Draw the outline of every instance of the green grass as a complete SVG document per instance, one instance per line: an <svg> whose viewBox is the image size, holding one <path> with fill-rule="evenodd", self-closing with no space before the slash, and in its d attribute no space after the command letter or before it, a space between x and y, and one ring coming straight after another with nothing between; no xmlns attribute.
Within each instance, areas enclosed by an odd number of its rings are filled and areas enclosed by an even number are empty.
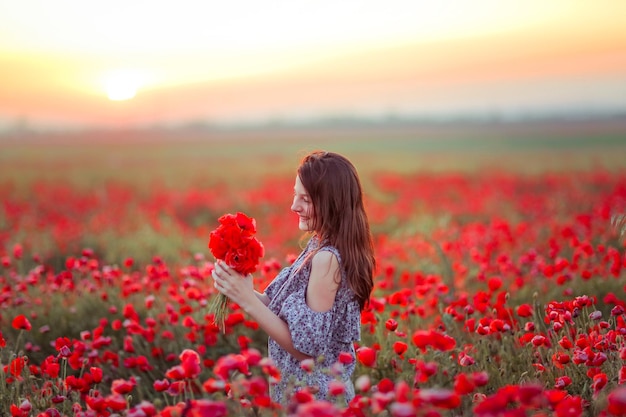
<svg viewBox="0 0 626 417"><path fill-rule="evenodd" d="M268 175L281 175L294 171L300 158L309 151L319 149L335 151L346 155L353 161L364 180L381 171L411 172L416 171L449 171L468 172L487 169L513 170L525 174L535 174L547 171L586 170L600 167L611 170L622 168L626 149L626 122L570 122L536 123L523 124L465 124L383 128L271 129L231 131L197 130L55 134L19 138L11 137L0 138L0 183L11 182L19 188L39 180L52 181L68 180L74 185L89 187L111 180L135 184L140 188L156 184L175 187L197 184L205 185L220 182L253 184Z"/></svg>

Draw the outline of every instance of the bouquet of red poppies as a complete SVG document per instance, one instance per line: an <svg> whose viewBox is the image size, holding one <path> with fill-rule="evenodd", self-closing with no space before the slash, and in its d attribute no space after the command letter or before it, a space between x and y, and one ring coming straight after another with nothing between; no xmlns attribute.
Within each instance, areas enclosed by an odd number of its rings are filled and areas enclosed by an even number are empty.
<svg viewBox="0 0 626 417"><path fill-rule="evenodd" d="M260 241L256 239L256 220L239 212L235 214L225 214L218 219L219 225L215 230L211 232L208 247L215 258L223 261L240 274L247 275L256 271L260 259L264 254L264 248ZM224 322L229 299L219 292L209 307L209 312L214 313L214 320L224 331Z"/></svg>

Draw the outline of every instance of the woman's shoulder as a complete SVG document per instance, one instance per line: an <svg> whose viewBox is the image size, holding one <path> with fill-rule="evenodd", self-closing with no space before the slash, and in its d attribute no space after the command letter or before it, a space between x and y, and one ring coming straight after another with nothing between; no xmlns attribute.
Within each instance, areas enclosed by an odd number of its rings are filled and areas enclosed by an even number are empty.
<svg viewBox="0 0 626 417"><path fill-rule="evenodd" d="M318 266L322 266L332 264L339 264L339 256L332 250L328 248L321 248L313 254L312 259L312 264Z"/></svg>
<svg viewBox="0 0 626 417"><path fill-rule="evenodd" d="M319 254L323 254L322 256L331 256L328 254L332 254L335 255L335 256L339 262L341 262L341 258L340 251L333 245L327 241L321 241L318 245L316 251L316 255Z"/></svg>
<svg viewBox="0 0 626 417"><path fill-rule="evenodd" d="M316 271L316 276L324 277L335 282L337 274L340 269L340 265L338 257L333 252L326 250L320 250L313 254L311 261L311 272Z"/></svg>

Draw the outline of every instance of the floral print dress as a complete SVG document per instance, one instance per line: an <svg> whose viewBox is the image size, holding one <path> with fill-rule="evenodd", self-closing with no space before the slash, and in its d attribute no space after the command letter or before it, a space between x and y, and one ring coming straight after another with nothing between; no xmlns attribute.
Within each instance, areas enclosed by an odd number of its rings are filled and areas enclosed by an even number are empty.
<svg viewBox="0 0 626 417"><path fill-rule="evenodd" d="M361 315L359 305L353 292L349 287L343 269L341 279L334 303L330 310L323 312L317 312L310 309L305 299L311 266L309 255L314 251L331 251L337 258L341 267L341 260L339 252L335 247L321 243L315 235L292 265L283 269L264 291L270 300L268 307L288 324L294 347L299 351L315 359L316 365L312 372L307 372L301 369L300 362L281 347L270 337L268 343L269 356L281 372L281 381L271 386L270 393L273 401L283 403L289 399L292 393L306 386L317 388L316 398L333 400L328 393L328 383L333 380L342 381L345 387L345 400L350 401L354 396L354 388L351 377L355 367L355 351L353 342L360 339L360 323ZM338 365L338 357L341 352L349 353L354 358L350 364Z"/></svg>

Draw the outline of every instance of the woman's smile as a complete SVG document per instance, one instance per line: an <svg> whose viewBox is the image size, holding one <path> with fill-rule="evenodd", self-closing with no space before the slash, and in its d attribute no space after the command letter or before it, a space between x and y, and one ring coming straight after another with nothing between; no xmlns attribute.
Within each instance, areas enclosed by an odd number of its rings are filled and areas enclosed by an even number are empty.
<svg viewBox="0 0 626 417"><path fill-rule="evenodd" d="M294 189L294 195L291 210L298 215L299 221L298 228L303 231L311 231L311 218L310 216L313 208L309 194L303 186L299 177L296 177Z"/></svg>

